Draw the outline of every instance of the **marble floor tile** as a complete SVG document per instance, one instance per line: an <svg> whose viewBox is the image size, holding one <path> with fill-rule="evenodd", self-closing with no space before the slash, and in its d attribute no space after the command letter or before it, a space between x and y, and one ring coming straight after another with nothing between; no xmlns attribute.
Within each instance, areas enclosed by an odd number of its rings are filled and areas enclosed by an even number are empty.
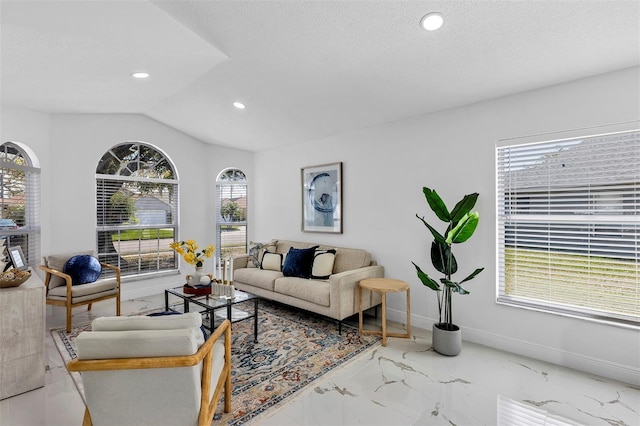
<svg viewBox="0 0 640 426"><path fill-rule="evenodd" d="M449 358L431 351L431 332L412 328L412 339L390 338L387 347L379 346L330 373L300 393L284 406L256 419L253 424L276 426L291 425L623 425L640 425L640 389L630 385L467 342L460 356ZM38 425L61 426L81 424L84 406L48 331L45 340L47 366L45 387L0 401L0 426L25 426ZM73 311L74 323L114 314L113 300L95 304L91 312L81 308ZM123 314L164 306L163 295L121 302ZM65 325L64 308L47 307L47 330ZM391 324L390 330L403 331L400 324ZM368 323L380 320L368 317Z"/></svg>

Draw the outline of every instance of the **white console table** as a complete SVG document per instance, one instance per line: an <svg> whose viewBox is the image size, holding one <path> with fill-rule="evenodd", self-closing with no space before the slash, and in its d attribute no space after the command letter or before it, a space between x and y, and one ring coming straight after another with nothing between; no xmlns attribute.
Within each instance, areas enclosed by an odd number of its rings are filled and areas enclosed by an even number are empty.
<svg viewBox="0 0 640 426"><path fill-rule="evenodd" d="M31 278L18 287L8 288L0 288L0 400L44 386L45 382L45 355L44 351L45 325L45 288L41 279L34 272Z"/></svg>

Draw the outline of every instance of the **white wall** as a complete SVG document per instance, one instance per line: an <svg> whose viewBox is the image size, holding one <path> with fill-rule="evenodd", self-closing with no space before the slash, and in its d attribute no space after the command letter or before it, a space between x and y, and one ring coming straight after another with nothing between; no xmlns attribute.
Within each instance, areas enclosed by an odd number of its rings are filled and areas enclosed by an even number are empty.
<svg viewBox="0 0 640 426"><path fill-rule="evenodd" d="M49 115L4 106L2 113L2 141L10 140L23 142L32 148L41 161L42 183L42 243L41 250L43 255L92 249L96 248L95 172L98 161L111 146L128 141L142 141L153 145L165 153L174 162L180 182L180 239L193 238L202 245L215 244L215 182L218 173L228 167L238 167L251 177L253 173L253 153L209 145L139 114L63 114ZM125 278L122 289L124 299L160 293L166 287L178 285L191 267L182 261L181 274L145 280L131 281ZM208 259L204 267L211 266L212 259Z"/></svg>
<svg viewBox="0 0 640 426"><path fill-rule="evenodd" d="M431 268L428 252L430 235L414 214L431 215L422 193L423 185L436 189L450 207L466 193L480 192L477 206L482 221L473 238L455 249L462 273L484 265L485 271L467 285L472 294L454 299L454 321L462 326L465 339L638 384L640 380L640 342L638 331L619 327L505 306L496 304L495 174L494 169L495 143L501 139L583 128L640 119L640 69L634 68L596 77L339 135L298 145L255 154L255 174L261 178L254 184L254 225L250 238L257 241L279 238L368 249L384 268L387 276L409 281L412 291L412 323L429 330L437 314L434 294L417 280L411 261ZM300 167L343 161L344 234L304 234L300 229L301 204ZM405 315L404 299L401 294L388 301L389 318L402 322Z"/></svg>

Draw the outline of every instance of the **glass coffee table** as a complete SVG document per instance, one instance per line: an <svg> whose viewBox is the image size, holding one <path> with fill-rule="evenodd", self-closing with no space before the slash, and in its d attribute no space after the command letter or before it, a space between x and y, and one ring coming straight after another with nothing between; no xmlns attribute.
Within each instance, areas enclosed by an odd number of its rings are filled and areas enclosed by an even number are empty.
<svg viewBox="0 0 640 426"><path fill-rule="evenodd" d="M203 314L203 326L211 332L216 329L216 317L221 323L224 319L228 319L232 324L249 319L253 318L254 322L254 342L257 342L258 330L258 296L245 292L239 290L235 290L235 297L231 298L227 298L223 296L205 295L197 295L185 293L182 286L165 290L165 310L168 311L180 312L174 307L172 308L169 303L170 294L183 300L183 313L190 312L190 308L195 305L194 309ZM237 304L253 300L253 312L243 309L247 306L242 306L242 310Z"/></svg>

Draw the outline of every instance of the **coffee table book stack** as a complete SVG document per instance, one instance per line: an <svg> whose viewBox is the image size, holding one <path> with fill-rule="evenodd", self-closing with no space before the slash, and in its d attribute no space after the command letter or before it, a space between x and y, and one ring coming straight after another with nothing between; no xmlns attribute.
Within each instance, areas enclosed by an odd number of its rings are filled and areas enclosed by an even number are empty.
<svg viewBox="0 0 640 426"><path fill-rule="evenodd" d="M212 274L208 274L209 279L209 283L205 284L198 284L186 283L183 287L184 294L205 295L209 294L213 296L219 296L231 298L235 297L235 288L233 285L232 281L227 281L223 279L214 279Z"/></svg>

